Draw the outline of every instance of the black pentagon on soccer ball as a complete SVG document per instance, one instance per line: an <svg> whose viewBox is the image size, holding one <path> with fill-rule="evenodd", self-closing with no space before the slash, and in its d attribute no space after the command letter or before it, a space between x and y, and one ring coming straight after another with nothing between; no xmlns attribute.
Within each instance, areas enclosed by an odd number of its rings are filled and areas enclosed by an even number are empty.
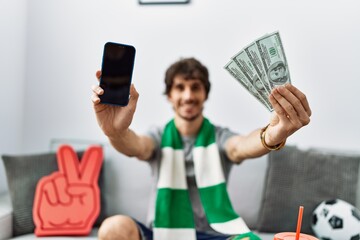
<svg viewBox="0 0 360 240"><path fill-rule="evenodd" d="M360 211L358 209L354 208L352 208L351 212L352 210L352 214L359 222L360 220Z"/></svg>
<svg viewBox="0 0 360 240"><path fill-rule="evenodd" d="M328 222L329 222L329 223L333 229L339 229L343 228L343 220L340 218L334 215L334 216L331 217Z"/></svg>
<svg viewBox="0 0 360 240"><path fill-rule="evenodd" d="M316 225L316 224L318 220L317 215L315 214L313 214L312 219L312 224L315 225Z"/></svg>
<svg viewBox="0 0 360 240"><path fill-rule="evenodd" d="M358 234L356 235L351 237L350 240L360 240L360 234Z"/></svg>
<svg viewBox="0 0 360 240"><path fill-rule="evenodd" d="M322 237L321 240L330 240L332 239L328 238Z"/></svg>
<svg viewBox="0 0 360 240"><path fill-rule="evenodd" d="M331 199L333 200L329 200L325 201L325 204L328 205L333 205L338 202L337 201L336 199Z"/></svg>

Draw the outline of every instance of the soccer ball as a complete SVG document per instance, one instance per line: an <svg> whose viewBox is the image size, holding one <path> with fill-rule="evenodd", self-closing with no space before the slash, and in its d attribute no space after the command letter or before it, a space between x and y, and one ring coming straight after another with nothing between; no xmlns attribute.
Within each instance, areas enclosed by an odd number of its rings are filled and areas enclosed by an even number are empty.
<svg viewBox="0 0 360 240"><path fill-rule="evenodd" d="M321 202L316 208L313 213L311 226L313 230L317 237L323 240L360 240L360 211L356 208L350 204L344 201L339 199L335 199Z"/></svg>

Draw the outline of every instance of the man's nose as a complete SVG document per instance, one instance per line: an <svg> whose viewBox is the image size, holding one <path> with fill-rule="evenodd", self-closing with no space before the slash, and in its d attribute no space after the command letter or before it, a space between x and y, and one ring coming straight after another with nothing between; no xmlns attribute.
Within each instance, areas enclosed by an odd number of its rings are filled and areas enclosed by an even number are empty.
<svg viewBox="0 0 360 240"><path fill-rule="evenodd" d="M191 88L186 88L184 92L183 91L184 96L183 94L184 99L192 99L194 94L193 95L193 90L192 92Z"/></svg>

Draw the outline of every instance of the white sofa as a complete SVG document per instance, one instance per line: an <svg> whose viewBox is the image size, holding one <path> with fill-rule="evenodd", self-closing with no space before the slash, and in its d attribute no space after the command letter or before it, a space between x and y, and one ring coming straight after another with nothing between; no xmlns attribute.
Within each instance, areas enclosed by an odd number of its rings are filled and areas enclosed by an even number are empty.
<svg viewBox="0 0 360 240"><path fill-rule="evenodd" d="M102 193L106 200L105 211L107 215L120 214L118 213L129 215L143 222L146 222L146 218L150 185L150 168L147 163L141 162L118 153L108 145L105 149L105 161L103 167L104 185ZM268 157L267 155L257 159L247 160L238 166L233 167L228 185L229 193L236 211L241 215L250 227L254 229L263 240L272 240L275 233L260 233L256 230L261 203L263 199L264 188L267 175ZM35 234L26 234L12 238L12 208L9 195L7 192L0 194L0 240L4 239L35 239ZM43 237L40 239L96 239L96 229L95 227L90 236L82 237Z"/></svg>

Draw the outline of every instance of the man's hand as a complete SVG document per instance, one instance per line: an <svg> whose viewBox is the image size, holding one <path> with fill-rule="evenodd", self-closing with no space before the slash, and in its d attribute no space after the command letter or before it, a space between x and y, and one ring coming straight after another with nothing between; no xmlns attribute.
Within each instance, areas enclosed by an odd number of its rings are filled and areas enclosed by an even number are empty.
<svg viewBox="0 0 360 240"><path fill-rule="evenodd" d="M311 110L309 104L305 95L299 90L291 84L286 84L286 85L278 87L272 90L271 95L268 97L274 109L274 112L271 118L269 127L267 128L265 136L265 142L270 146L274 146L286 140L287 136L288 137L301 128L306 125L310 123Z"/></svg>
<svg viewBox="0 0 360 240"><path fill-rule="evenodd" d="M130 92L130 97L128 105L123 107L109 105L107 104L101 104L99 96L103 94L104 90L98 85L94 85L92 88L93 93L92 100L94 108L98 123L103 132L111 139L115 139L119 137L124 131L128 130L133 118L136 108L137 102L139 95L134 86L135 85L131 85ZM96 74L97 79L99 80L101 75L101 71L97 71Z"/></svg>

